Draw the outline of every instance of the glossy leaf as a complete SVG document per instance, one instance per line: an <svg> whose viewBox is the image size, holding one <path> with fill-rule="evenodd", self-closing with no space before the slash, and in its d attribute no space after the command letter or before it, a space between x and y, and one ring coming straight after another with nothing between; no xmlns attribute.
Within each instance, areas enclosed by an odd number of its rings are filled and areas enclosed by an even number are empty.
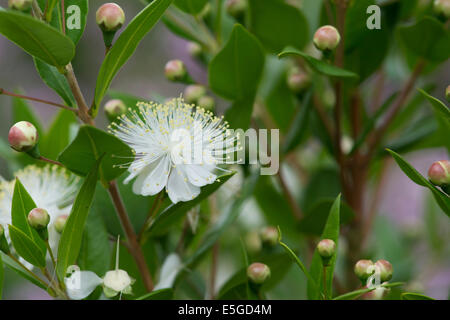
<svg viewBox="0 0 450 320"><path fill-rule="evenodd" d="M332 299L335 300L353 300L358 298L364 294L372 291L376 289L377 288L362 288L364 289L359 289L354 291L343 294ZM404 284L405 283L400 282L397 282L393 283L389 283L381 284L381 287L386 288L390 288L400 286Z"/></svg>
<svg viewBox="0 0 450 320"><path fill-rule="evenodd" d="M416 293L412 293L406 292L408 293L402 293L401 296L401 300L436 300L432 298L421 294Z"/></svg>
<svg viewBox="0 0 450 320"><path fill-rule="evenodd" d="M96 115L101 102L109 87L114 77L121 68L129 59L136 49L140 42L158 21L172 2L174 0L155 0L144 8L129 24L116 41L111 49L106 56L103 62L98 75L95 93L95 101L92 113Z"/></svg>
<svg viewBox="0 0 450 320"><path fill-rule="evenodd" d="M62 67L68 64L74 56L75 50L73 42L66 36L44 23L28 15L13 11L7 11L0 8L0 33L19 46L24 50L33 56L36 57L49 64L58 67Z"/></svg>
<svg viewBox="0 0 450 320"><path fill-rule="evenodd" d="M46 252L39 247L32 238L19 229L13 226L14 225L9 225L9 234L14 248L18 255L19 255L28 262L35 266L40 267L45 267L46 263L45 256Z"/></svg>
<svg viewBox="0 0 450 320"><path fill-rule="evenodd" d="M39 281L33 277L30 276L30 274L25 272L23 268L12 259L8 256L2 252L0 252L0 256L3 261L4 265L8 266L9 268L15 272L20 276L30 282L37 286L45 291L47 290L47 288L46 284Z"/></svg>
<svg viewBox="0 0 450 320"><path fill-rule="evenodd" d="M84 32L86 25L88 16L89 8L89 0L64 0L65 9L65 13L66 29L65 27L66 35L72 40L75 45L78 43ZM60 8L58 8L58 12L60 12Z"/></svg>
<svg viewBox="0 0 450 320"><path fill-rule="evenodd" d="M174 0L174 4L179 8L185 12L194 15L200 13L205 6L208 1L209 0Z"/></svg>
<svg viewBox="0 0 450 320"><path fill-rule="evenodd" d="M77 174L84 176L88 174L89 170L98 159L104 154L104 159L100 166L99 178L104 182L113 180L126 171L125 167L119 167L135 158L130 147L114 136L91 126L82 126L79 130L77 135L73 142L59 155L58 160L66 166L70 170Z"/></svg>
<svg viewBox="0 0 450 320"><path fill-rule="evenodd" d="M173 299L173 295L174 293L172 288L166 288L164 289L160 289L136 298L136 300L169 300Z"/></svg>
<svg viewBox="0 0 450 320"><path fill-rule="evenodd" d="M82 240L83 232L95 192L102 157L101 156L92 167L81 187L79 191L72 207L71 212L67 221L60 239L57 256L57 265L56 269L58 277L60 280L64 279L67 267L74 264L79 254Z"/></svg>

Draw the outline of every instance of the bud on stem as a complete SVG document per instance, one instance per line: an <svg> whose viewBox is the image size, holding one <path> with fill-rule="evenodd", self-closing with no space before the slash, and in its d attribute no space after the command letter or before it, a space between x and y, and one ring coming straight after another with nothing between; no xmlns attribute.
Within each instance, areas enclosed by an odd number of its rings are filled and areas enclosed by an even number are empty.
<svg viewBox="0 0 450 320"><path fill-rule="evenodd" d="M430 167L428 171L428 175L430 182L437 186L444 187L449 186L450 184L450 161L448 160L443 160L441 161L437 161L433 163Z"/></svg>
<svg viewBox="0 0 450 320"><path fill-rule="evenodd" d="M175 82L192 83L192 81L189 76L186 68L184 63L180 60L169 60L165 66L165 75L168 80Z"/></svg>
<svg viewBox="0 0 450 320"><path fill-rule="evenodd" d="M324 267L329 266L329 265L332 258L335 254L336 250L336 245L334 241L330 239L323 239L318 243L317 248L318 254L321 256Z"/></svg>
<svg viewBox="0 0 450 320"><path fill-rule="evenodd" d="M64 214L59 216L55 219L54 226L55 230L60 234L62 234L63 231L67 221L68 217L69 216Z"/></svg>
<svg viewBox="0 0 450 320"><path fill-rule="evenodd" d="M184 91L184 97L187 103L195 104L198 103L199 99L204 96L206 95L206 88L203 86L198 84L194 84L186 87Z"/></svg>
<svg viewBox="0 0 450 320"><path fill-rule="evenodd" d="M260 285L270 278L271 273L270 269L267 265L260 263L252 263L247 269L247 275L251 282L255 284Z"/></svg>
<svg viewBox="0 0 450 320"><path fill-rule="evenodd" d="M8 3L9 8L21 11L25 11L30 9L32 4L33 0L9 0Z"/></svg>
<svg viewBox="0 0 450 320"><path fill-rule="evenodd" d="M244 16L248 6L247 0L227 0L226 5L226 12L231 16L238 20L242 19Z"/></svg>
<svg viewBox="0 0 450 320"><path fill-rule="evenodd" d="M272 226L270 226L262 229L260 234L262 242L267 245L269 246L273 246L277 245L278 241L278 229Z"/></svg>
<svg viewBox="0 0 450 320"><path fill-rule="evenodd" d="M30 211L30 212L28 216L28 222L32 228L33 227L36 230L41 238L46 241L48 240L48 232L47 227L50 221L50 217L48 213L45 209L39 208L35 208Z"/></svg>
<svg viewBox="0 0 450 320"><path fill-rule="evenodd" d="M118 99L114 99L109 101L105 104L104 109L106 115L109 120L112 121L116 119L118 117L126 113L127 109L125 104L122 100Z"/></svg>
<svg viewBox="0 0 450 320"><path fill-rule="evenodd" d="M10 128L8 136L8 140L10 145L15 151L22 152L26 152L31 150L37 145L38 139L38 134L37 130L34 125L29 122L25 121L20 121L15 124Z"/></svg>
<svg viewBox="0 0 450 320"><path fill-rule="evenodd" d="M366 280L371 276L373 272L374 266L373 262L370 260L360 260L355 264L354 271L356 275L359 278L363 284L365 284Z"/></svg>
<svg viewBox="0 0 450 320"><path fill-rule="evenodd" d="M335 49L339 45L341 37L337 29L329 24L318 29L315 34L313 40L314 44L318 50L325 51L331 51Z"/></svg>
<svg viewBox="0 0 450 320"><path fill-rule="evenodd" d="M441 15L448 19L449 17L450 19L450 0L434 0L434 8L437 14Z"/></svg>
<svg viewBox="0 0 450 320"><path fill-rule="evenodd" d="M383 282L389 281L392 277L393 273L393 268L390 262L381 259L375 262L375 266L377 267L380 272L380 281Z"/></svg>
<svg viewBox="0 0 450 320"><path fill-rule="evenodd" d="M103 37L106 48L110 48L112 44L113 39L117 30L121 28L125 21L125 16L124 12L120 6L114 3L106 3L99 8L96 13L96 22L102 31L103 33Z"/></svg>

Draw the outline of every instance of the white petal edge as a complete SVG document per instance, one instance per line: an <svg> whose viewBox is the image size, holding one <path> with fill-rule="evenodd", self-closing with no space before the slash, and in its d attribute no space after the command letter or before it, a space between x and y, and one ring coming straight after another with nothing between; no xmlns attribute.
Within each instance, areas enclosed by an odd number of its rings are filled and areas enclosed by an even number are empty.
<svg viewBox="0 0 450 320"><path fill-rule="evenodd" d="M169 178L166 189L170 199L174 204L180 201L189 201L197 197L200 193L200 188L190 183L187 178L184 170L183 165L178 165L172 169Z"/></svg>
<svg viewBox="0 0 450 320"><path fill-rule="evenodd" d="M176 277L179 272L183 267L180 257L176 253L172 253L166 258L162 266L160 273L159 282L155 286L154 290L157 290L172 287L174 280L175 282Z"/></svg>
<svg viewBox="0 0 450 320"><path fill-rule="evenodd" d="M93 272L89 271L74 271L70 276L64 279L67 294L70 299L77 300L82 300L88 296L94 291L96 287L102 283L102 279Z"/></svg>

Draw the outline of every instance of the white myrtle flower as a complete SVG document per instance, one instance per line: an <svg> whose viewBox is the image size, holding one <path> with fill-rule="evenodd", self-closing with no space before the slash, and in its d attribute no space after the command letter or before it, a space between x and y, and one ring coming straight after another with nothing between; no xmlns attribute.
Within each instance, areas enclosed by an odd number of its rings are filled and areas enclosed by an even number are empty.
<svg viewBox="0 0 450 320"><path fill-rule="evenodd" d="M49 243L52 249L56 251L59 239L59 235L54 229L53 224L58 216L65 214L69 214L78 189L79 178L69 173L65 169L55 165L47 165L43 167L38 167L34 165L30 165L17 172L13 175L18 178L39 208L44 208L50 216L50 223L48 227L49 235ZM15 181L7 181L0 177L0 224L5 225L11 224L11 210Z"/></svg>
<svg viewBox="0 0 450 320"><path fill-rule="evenodd" d="M133 191L137 194L147 196L156 194L165 188L172 202L187 201L194 199L200 192L200 187L213 183L217 178L218 170L227 171L217 165L224 163L233 163L229 154L238 150L239 146L235 137L228 128L228 124L205 109L186 104L181 97L164 104L148 103L138 103L138 110L129 110L128 114L120 116L118 123L113 123L110 127L110 131L126 143L134 150L135 158L129 165L128 170L130 174L125 181L125 184L137 177L133 185Z"/></svg>

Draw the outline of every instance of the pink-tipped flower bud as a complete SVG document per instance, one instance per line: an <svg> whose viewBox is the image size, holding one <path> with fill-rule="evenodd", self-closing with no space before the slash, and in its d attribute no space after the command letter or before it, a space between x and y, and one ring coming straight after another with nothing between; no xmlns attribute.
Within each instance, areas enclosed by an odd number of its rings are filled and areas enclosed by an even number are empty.
<svg viewBox="0 0 450 320"><path fill-rule="evenodd" d="M445 93L445 94L447 101L449 101L450 103L450 85L448 86L447 87Z"/></svg>
<svg viewBox="0 0 450 320"><path fill-rule="evenodd" d="M35 229L38 230L46 228L50 221L50 217L48 213L45 209L39 208L35 208L30 211L30 212L28 216L28 221L31 226Z"/></svg>
<svg viewBox="0 0 450 320"><path fill-rule="evenodd" d="M260 263L252 263L247 269L247 275L251 282L255 284L262 284L269 278L270 278L271 273L270 269L267 265Z"/></svg>
<svg viewBox="0 0 450 320"><path fill-rule="evenodd" d="M66 224L68 217L68 215L64 214L59 216L55 219L54 226L55 230L60 234L62 233Z"/></svg>
<svg viewBox="0 0 450 320"><path fill-rule="evenodd" d="M213 98L209 96L203 96L198 99L198 106L207 110L213 110L215 106L215 102Z"/></svg>
<svg viewBox="0 0 450 320"><path fill-rule="evenodd" d="M325 259L329 259L335 254L336 250L336 245L334 241L330 239L324 239L320 241L317 246L317 250L320 256Z"/></svg>
<svg viewBox="0 0 450 320"><path fill-rule="evenodd" d="M33 0L9 0L8 2L9 8L18 10L23 11L27 10L31 7Z"/></svg>
<svg viewBox="0 0 450 320"><path fill-rule="evenodd" d="M363 282L365 282L372 274L374 270L374 265L372 261L370 260L360 260L355 264L354 271L356 276Z"/></svg>
<svg viewBox="0 0 450 320"><path fill-rule="evenodd" d="M437 14L439 14L445 16L446 18L450 18L450 0L435 0L434 3L434 8Z"/></svg>
<svg viewBox="0 0 450 320"><path fill-rule="evenodd" d="M341 38L339 33L337 29L331 25L323 26L317 30L314 36L313 41L316 48L322 51L328 51L333 50L337 47L339 43Z"/></svg>
<svg viewBox="0 0 450 320"><path fill-rule="evenodd" d="M111 100L110 100L105 104L104 109L106 115L110 121L111 121L124 114L127 110L127 108L125 104L122 100L118 99L113 99Z"/></svg>
<svg viewBox="0 0 450 320"><path fill-rule="evenodd" d="M289 72L287 78L287 83L288 87L292 92L296 93L300 93L310 86L310 78L308 74L302 71L297 68L295 68Z"/></svg>
<svg viewBox="0 0 450 320"><path fill-rule="evenodd" d="M197 103L199 99L205 95L206 95L206 89L203 85L193 84L195 85L190 85L185 88L184 93L184 97L187 103Z"/></svg>
<svg viewBox="0 0 450 320"><path fill-rule="evenodd" d="M20 121L12 126L9 132L8 138L11 148L19 152L25 152L30 150L34 148L38 141L38 134L37 130L34 125L29 122L25 121Z"/></svg>
<svg viewBox="0 0 450 320"><path fill-rule="evenodd" d="M241 18L245 13L247 9L248 5L248 0L228 0L226 3L226 10L229 15L235 18Z"/></svg>
<svg viewBox="0 0 450 320"><path fill-rule="evenodd" d="M188 42L187 47L187 51L189 52L190 56L196 58L201 56L203 51L201 45L196 42Z"/></svg>
<svg viewBox="0 0 450 320"><path fill-rule="evenodd" d="M187 71L184 63L180 60L170 60L165 66L165 75L168 80L176 82L178 81L182 81L186 78L187 74Z"/></svg>
<svg viewBox="0 0 450 320"><path fill-rule="evenodd" d="M434 185L441 186L450 185L450 161L448 160L441 160L443 161L438 161L433 163L430 167L428 171L428 175L429 179Z"/></svg>
<svg viewBox="0 0 450 320"><path fill-rule="evenodd" d="M380 273L380 281L383 282L389 281L392 277L393 273L393 268L391 264L391 263L386 260L379 260L375 262L375 266L377 270L378 269Z"/></svg>
<svg viewBox="0 0 450 320"><path fill-rule="evenodd" d="M120 6L114 3L106 3L99 7L96 13L96 22L103 31L107 32L111 32L116 31L121 28L125 21L125 16L124 12Z"/></svg>
<svg viewBox="0 0 450 320"><path fill-rule="evenodd" d="M260 233L261 239L262 240L264 244L266 244L270 246L275 246L278 242L278 230L276 227L270 226L262 229Z"/></svg>

